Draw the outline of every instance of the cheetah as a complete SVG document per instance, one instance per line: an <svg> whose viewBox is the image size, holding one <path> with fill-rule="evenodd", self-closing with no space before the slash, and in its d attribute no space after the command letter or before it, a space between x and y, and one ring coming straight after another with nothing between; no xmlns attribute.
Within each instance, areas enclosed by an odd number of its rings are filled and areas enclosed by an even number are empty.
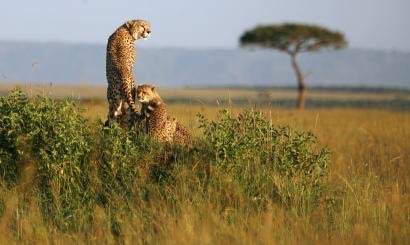
<svg viewBox="0 0 410 245"><path fill-rule="evenodd" d="M131 116L140 116L135 104L135 84L132 71L135 60L135 51L134 42L140 38L147 39L151 32L150 24L144 20L129 20L119 27L116 30L108 39L106 57L106 75L108 83L107 92L107 97L109 104L108 120L107 120L106 124L110 124L114 121L121 121L118 116L127 114L129 123Z"/></svg>
<svg viewBox="0 0 410 245"><path fill-rule="evenodd" d="M174 118L168 115L166 105L161 98L157 92L155 86L151 85L144 84L137 87L137 99L142 103L141 111L141 115L145 117L146 132L150 136L157 139L158 141L163 142L174 144L189 146L192 140L189 131L183 126Z"/></svg>

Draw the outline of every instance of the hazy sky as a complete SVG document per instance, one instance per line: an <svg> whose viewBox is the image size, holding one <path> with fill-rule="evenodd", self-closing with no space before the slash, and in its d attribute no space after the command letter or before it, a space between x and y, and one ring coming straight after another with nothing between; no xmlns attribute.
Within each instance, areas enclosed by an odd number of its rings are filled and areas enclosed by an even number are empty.
<svg viewBox="0 0 410 245"><path fill-rule="evenodd" d="M287 21L319 24L345 33L352 47L410 51L410 0L225 0L68 0L0 0L0 40L17 40L83 42L105 44L108 37L115 29L127 19L142 18L149 20L152 25L152 34L150 39L138 45L151 47L228 48L238 47L238 38L244 30L254 27L258 24L283 22Z"/></svg>

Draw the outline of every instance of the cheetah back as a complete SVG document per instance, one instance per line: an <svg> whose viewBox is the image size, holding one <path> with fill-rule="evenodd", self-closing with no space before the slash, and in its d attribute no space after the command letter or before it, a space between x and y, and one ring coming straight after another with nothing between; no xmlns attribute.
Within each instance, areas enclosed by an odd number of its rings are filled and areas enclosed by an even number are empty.
<svg viewBox="0 0 410 245"><path fill-rule="evenodd" d="M166 106L164 103L159 104L151 111L150 116L146 118L147 128L147 133L151 136L162 142L166 142L171 143L173 142L173 137L177 127L177 122L175 118L172 118L167 115Z"/></svg>

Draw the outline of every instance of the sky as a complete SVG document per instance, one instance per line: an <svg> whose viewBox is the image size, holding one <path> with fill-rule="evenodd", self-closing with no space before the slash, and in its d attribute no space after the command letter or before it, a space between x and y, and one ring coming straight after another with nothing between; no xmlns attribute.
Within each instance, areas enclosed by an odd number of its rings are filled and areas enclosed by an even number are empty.
<svg viewBox="0 0 410 245"><path fill-rule="evenodd" d="M129 19L145 19L151 22L152 34L148 40L139 42L139 46L152 47L220 48L235 48L239 46L238 39L243 32L254 27L259 24L290 22L299 22L322 25L331 29L345 33L351 47L357 48L390 50L410 52L410 0L201 0L48 0L0 0L0 40L33 41L53 41L77 43L94 43L105 44L108 37L116 28Z"/></svg>

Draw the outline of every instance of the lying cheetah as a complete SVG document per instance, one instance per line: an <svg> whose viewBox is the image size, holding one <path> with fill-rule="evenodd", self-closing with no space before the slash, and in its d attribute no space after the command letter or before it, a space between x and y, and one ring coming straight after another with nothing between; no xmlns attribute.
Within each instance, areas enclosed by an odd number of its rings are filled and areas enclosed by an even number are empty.
<svg viewBox="0 0 410 245"><path fill-rule="evenodd" d="M157 92L155 86L149 85L144 84L137 87L137 98L142 104L141 110L141 114L145 117L146 122L146 130L149 136L153 137L162 142L172 143L182 145L187 145L187 146L191 144L191 136L187 129L180 124L175 118L169 116L167 112L166 105L161 98Z"/></svg>
<svg viewBox="0 0 410 245"><path fill-rule="evenodd" d="M139 39L148 37L151 32L149 23L144 20L130 20L119 27L108 39L106 59L106 75L108 83L107 93L107 97L109 104L108 120L105 124L109 124L113 121L118 121L119 115L127 113L129 123L131 114L138 115L139 113L134 103L135 95L135 83L133 77L132 69L135 62L135 51L134 42Z"/></svg>

